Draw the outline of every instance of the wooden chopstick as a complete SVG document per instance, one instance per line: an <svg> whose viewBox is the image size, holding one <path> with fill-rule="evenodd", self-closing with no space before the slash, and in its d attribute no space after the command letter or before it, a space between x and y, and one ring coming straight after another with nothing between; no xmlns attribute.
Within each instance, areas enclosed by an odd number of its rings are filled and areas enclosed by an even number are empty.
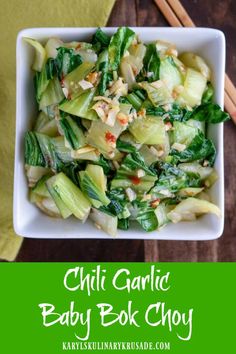
<svg viewBox="0 0 236 354"><path fill-rule="evenodd" d="M168 22L171 26L176 27L195 27L194 23L182 5L179 0L154 0L156 4L161 11ZM225 75L225 91L224 102L225 108L231 116L236 124L236 89L234 85L226 73Z"/></svg>
<svg viewBox="0 0 236 354"><path fill-rule="evenodd" d="M179 0L167 0L167 1L173 10L174 11L184 27L195 27L195 25L194 23L188 14L185 9L182 5Z"/></svg>
<svg viewBox="0 0 236 354"><path fill-rule="evenodd" d="M225 89L231 98L234 103L236 104L236 89L233 83L230 78L229 78L227 74L225 74Z"/></svg>
<svg viewBox="0 0 236 354"><path fill-rule="evenodd" d="M160 3L167 3L166 2L172 7L168 9L168 12L166 9L166 13L171 13L169 12L176 14L180 23L185 27L196 27L194 23L183 6L182 5L179 0L170 0L163 1L161 0ZM226 73L225 76L225 89L228 93L232 100L236 105L236 89L234 85ZM158 2L158 1L159 0L155 1Z"/></svg>
<svg viewBox="0 0 236 354"><path fill-rule="evenodd" d="M224 104L227 111L230 115L235 123L236 123L236 106L234 102L233 102L231 98L225 90L224 97Z"/></svg>
<svg viewBox="0 0 236 354"><path fill-rule="evenodd" d="M159 260L159 256L158 241L156 240L145 240L144 243L144 252L145 262L158 262Z"/></svg>
<svg viewBox="0 0 236 354"><path fill-rule="evenodd" d="M173 27L182 27L182 25L180 21L167 2L163 0L154 0L156 4L161 11L164 16L167 20L169 24Z"/></svg>

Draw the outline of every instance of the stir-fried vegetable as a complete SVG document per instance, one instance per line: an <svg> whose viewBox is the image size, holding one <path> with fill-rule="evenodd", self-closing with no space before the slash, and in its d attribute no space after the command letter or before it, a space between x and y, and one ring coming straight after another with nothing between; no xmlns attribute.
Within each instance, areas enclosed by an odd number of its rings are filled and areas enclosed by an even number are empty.
<svg viewBox="0 0 236 354"><path fill-rule="evenodd" d="M34 62L31 68L37 72L41 72L42 69L44 65L46 58L46 52L44 47L36 40L29 38L24 38L26 42L35 48L35 58Z"/></svg>
<svg viewBox="0 0 236 354"><path fill-rule="evenodd" d="M26 174L30 191L30 201L50 216L65 218L74 216L83 222L89 217L97 227L112 236L116 235L117 229L128 230L135 221L144 230L148 232L159 229L172 222L192 221L202 214L211 213L220 216L220 209L210 201L208 190L217 180L218 176L213 166L217 153L213 141L206 136L208 125L227 121L230 117L213 101L214 91L211 81L211 71L204 59L193 53L182 53L179 57L176 47L172 44L159 40L148 44L142 43L133 30L122 26L110 37L100 28L94 33L91 43L73 41L66 43L57 38L49 38L45 47L37 41L29 38L24 39L35 49L35 60L32 67L34 72L35 97L39 110L33 129L25 134L25 160Z"/></svg>
<svg viewBox="0 0 236 354"><path fill-rule="evenodd" d="M216 215L220 218L221 213L219 208L215 205L207 201L195 198L187 198L179 203L172 211L168 213L168 217L171 221L175 223L187 218L188 216L193 214L196 215L200 215L206 213L211 213Z"/></svg>
<svg viewBox="0 0 236 354"><path fill-rule="evenodd" d="M64 210L68 210L67 216L62 214L63 217L67 217L70 212L79 219L85 221L89 215L91 204L85 195L81 191L65 174L61 172L55 176L52 177L47 184L49 191L58 207L59 207L58 202L60 201L61 206L60 211L63 205Z"/></svg>
<svg viewBox="0 0 236 354"><path fill-rule="evenodd" d="M109 65L112 71L113 70L117 70L118 68L122 57L131 44L135 36L135 33L130 29L126 27L120 27L117 32L113 35L110 41L108 48Z"/></svg>
<svg viewBox="0 0 236 354"><path fill-rule="evenodd" d="M83 131L78 125L75 119L74 119L68 115L69 116L62 117L59 122L60 124L61 129L62 129L65 136L65 138L69 145L71 149L76 150L80 148L85 145L85 138L83 132Z"/></svg>
<svg viewBox="0 0 236 354"><path fill-rule="evenodd" d="M103 170L101 166L96 165L88 164L85 171L81 171L80 173L81 187L85 194L87 195L94 207L107 206L110 202L109 198L106 195L107 185L106 187L107 181L107 180Z"/></svg>

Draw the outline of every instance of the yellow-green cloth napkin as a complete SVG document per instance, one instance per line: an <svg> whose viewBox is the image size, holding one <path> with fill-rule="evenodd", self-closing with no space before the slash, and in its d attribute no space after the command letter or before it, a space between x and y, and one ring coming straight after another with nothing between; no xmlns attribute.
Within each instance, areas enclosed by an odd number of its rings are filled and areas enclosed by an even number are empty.
<svg viewBox="0 0 236 354"><path fill-rule="evenodd" d="M16 91L15 84L16 62L16 56L15 49L17 33L23 28L36 27L90 27L105 26L115 1L116 0L36 0L32 1L24 0L7 0L1 5L0 22L0 46L1 50L0 61L0 258L11 261L15 259L22 243L22 238L14 234L12 222L13 174L14 148L15 122L15 101Z"/></svg>

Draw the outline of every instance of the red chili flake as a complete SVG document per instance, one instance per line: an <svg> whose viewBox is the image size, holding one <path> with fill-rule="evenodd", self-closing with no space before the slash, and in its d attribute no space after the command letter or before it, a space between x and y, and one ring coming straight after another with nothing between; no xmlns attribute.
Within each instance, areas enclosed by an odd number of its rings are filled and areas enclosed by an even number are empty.
<svg viewBox="0 0 236 354"><path fill-rule="evenodd" d="M116 137L109 131L108 130L105 134L105 136L106 142L111 143L115 143L116 141Z"/></svg>
<svg viewBox="0 0 236 354"><path fill-rule="evenodd" d="M119 112L116 117L120 124L123 125L127 125L129 120L129 117L123 113Z"/></svg>
<svg viewBox="0 0 236 354"><path fill-rule="evenodd" d="M135 176L129 176L129 178L132 182L135 186L136 185L140 184L141 180L139 177Z"/></svg>
<svg viewBox="0 0 236 354"><path fill-rule="evenodd" d="M61 82L61 86L64 87L64 75L62 75Z"/></svg>
<svg viewBox="0 0 236 354"><path fill-rule="evenodd" d="M150 203L151 207L155 208L159 205L160 201L160 199L158 198L154 200Z"/></svg>
<svg viewBox="0 0 236 354"><path fill-rule="evenodd" d="M81 48L81 44L79 43L76 47L76 49L80 49Z"/></svg>
<svg viewBox="0 0 236 354"><path fill-rule="evenodd" d="M118 119L121 125L126 125L128 123L128 119L126 118L120 118Z"/></svg>
<svg viewBox="0 0 236 354"><path fill-rule="evenodd" d="M167 129L165 130L168 130L172 128L172 123L171 122L167 122L166 121L165 126Z"/></svg>
<svg viewBox="0 0 236 354"><path fill-rule="evenodd" d="M144 117L146 114L146 110L147 109L143 108L137 112L138 117Z"/></svg>

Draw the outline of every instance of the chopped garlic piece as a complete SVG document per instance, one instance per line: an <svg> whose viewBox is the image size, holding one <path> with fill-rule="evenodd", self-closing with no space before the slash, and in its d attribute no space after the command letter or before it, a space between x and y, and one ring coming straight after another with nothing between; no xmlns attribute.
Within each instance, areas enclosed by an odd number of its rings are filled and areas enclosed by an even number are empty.
<svg viewBox="0 0 236 354"><path fill-rule="evenodd" d="M172 125L171 122L167 122L166 124L165 122L165 130L168 131L171 129L172 129Z"/></svg>
<svg viewBox="0 0 236 354"><path fill-rule="evenodd" d="M167 197L171 197L172 195L172 193L168 190L162 189L164 190L160 190L159 193Z"/></svg>
<svg viewBox="0 0 236 354"><path fill-rule="evenodd" d="M147 194L143 196L142 201L146 201L151 200L152 197L151 194Z"/></svg>
<svg viewBox="0 0 236 354"><path fill-rule="evenodd" d="M108 104L112 102L112 99L104 96L95 96L93 100L96 101L102 101L100 100L107 102Z"/></svg>
<svg viewBox="0 0 236 354"><path fill-rule="evenodd" d="M109 98L105 98L105 100L103 96L98 96L94 98L96 102L97 98L101 97L101 100L97 101L93 106L92 108L96 111L101 120L105 123L110 126L114 126L116 119L116 117L120 109L118 100L114 99L112 100Z"/></svg>
<svg viewBox="0 0 236 354"><path fill-rule="evenodd" d="M142 169L138 169L136 173L137 177L140 178L141 178L145 176L145 171Z"/></svg>
<svg viewBox="0 0 236 354"><path fill-rule="evenodd" d="M119 106L115 107L109 110L108 113L107 119L106 119L105 123L110 126L114 126L116 119L117 114L119 111L119 107L117 107Z"/></svg>
<svg viewBox="0 0 236 354"><path fill-rule="evenodd" d="M166 54L168 55L177 57L178 56L178 52L175 48L171 47L168 49L167 48Z"/></svg>
<svg viewBox="0 0 236 354"><path fill-rule="evenodd" d="M163 120L168 119L169 119L169 113L164 113L166 114L163 114L162 118Z"/></svg>
<svg viewBox="0 0 236 354"><path fill-rule="evenodd" d="M69 94L69 92L68 88L64 87L62 87L62 90L66 98L68 98Z"/></svg>
<svg viewBox="0 0 236 354"><path fill-rule="evenodd" d="M113 83L109 89L110 94L114 94L118 96L118 97L122 96L126 96L128 93L128 84L123 82L122 78L120 77L114 82Z"/></svg>
<svg viewBox="0 0 236 354"><path fill-rule="evenodd" d="M152 81L151 86L157 89L161 88L164 84L165 83L161 80L158 80L153 82Z"/></svg>
<svg viewBox="0 0 236 354"><path fill-rule="evenodd" d="M152 146L151 145L150 150L155 156L160 157L164 155L164 150L162 149L156 149L156 148Z"/></svg>
<svg viewBox="0 0 236 354"><path fill-rule="evenodd" d="M81 86L81 87L84 91L85 90L93 87L93 84L90 82L86 80L82 80L77 83Z"/></svg>
<svg viewBox="0 0 236 354"><path fill-rule="evenodd" d="M128 198L130 202L131 202L136 199L137 196L135 192L130 188L126 188L125 191Z"/></svg>
<svg viewBox="0 0 236 354"><path fill-rule="evenodd" d="M156 47L158 51L164 53L165 55L167 51L171 49L169 48L176 48L176 46L172 43L162 40L157 40L156 45Z"/></svg>
<svg viewBox="0 0 236 354"><path fill-rule="evenodd" d="M150 71L151 72L147 72L146 76L149 78L153 76L154 74L154 73Z"/></svg>
<svg viewBox="0 0 236 354"><path fill-rule="evenodd" d="M116 142L107 142L107 144L111 147L115 149L116 147Z"/></svg>
<svg viewBox="0 0 236 354"><path fill-rule="evenodd" d="M175 143L172 145L172 148L180 152L185 150L186 149L186 145L185 144Z"/></svg>
<svg viewBox="0 0 236 354"><path fill-rule="evenodd" d="M93 152L91 151L96 151L96 148L93 147L89 145L86 146L77 150L72 150L71 153L71 157L74 158L79 158L79 155L86 153Z"/></svg>
<svg viewBox="0 0 236 354"><path fill-rule="evenodd" d="M88 145L86 145L86 146L75 151L78 151L76 152L81 154L89 152L94 151L97 149L92 146Z"/></svg>
<svg viewBox="0 0 236 354"><path fill-rule="evenodd" d="M93 108L104 123L106 121L109 109L109 105L105 102L101 101L99 101L94 105L93 104L92 110Z"/></svg>
<svg viewBox="0 0 236 354"><path fill-rule="evenodd" d="M115 157L115 153L112 151L108 152L109 159L110 157L111 159Z"/></svg>
<svg viewBox="0 0 236 354"><path fill-rule="evenodd" d="M167 112L171 110L172 109L172 105L170 104L165 104L164 106L163 104L163 109Z"/></svg>

